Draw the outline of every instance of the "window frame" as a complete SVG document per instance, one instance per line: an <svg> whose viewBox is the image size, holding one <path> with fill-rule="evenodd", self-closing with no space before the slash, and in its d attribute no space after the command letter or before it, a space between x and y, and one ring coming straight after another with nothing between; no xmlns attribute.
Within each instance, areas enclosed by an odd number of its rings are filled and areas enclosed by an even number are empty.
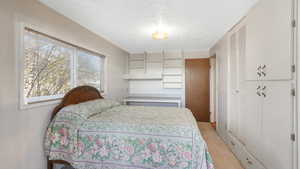
<svg viewBox="0 0 300 169"><path fill-rule="evenodd" d="M24 97L24 75L25 63L24 65L25 55L24 51L25 47L25 43L24 39L25 31L32 31L36 33L53 41L52 42L58 45L66 47L73 50L72 55L70 59L70 77L71 89L77 86L77 80L76 82L77 74L77 62L78 58L77 57L78 51L81 51L96 55L103 58L103 64L98 66L103 66L102 71L103 77L101 77L102 83L102 87L103 91L99 91L103 97L106 95L107 87L107 71L108 55L93 51L68 42L57 38L55 38L59 36L51 36L55 34L45 30L42 30L38 27L25 23L21 23L17 25L19 31L15 33L17 34L16 38L16 42L19 42L16 45L16 62L18 75L18 79L17 83L19 87L19 109L27 109L42 106L54 104L58 104L61 100L65 94L62 94L47 96L32 97L28 99Z"/></svg>

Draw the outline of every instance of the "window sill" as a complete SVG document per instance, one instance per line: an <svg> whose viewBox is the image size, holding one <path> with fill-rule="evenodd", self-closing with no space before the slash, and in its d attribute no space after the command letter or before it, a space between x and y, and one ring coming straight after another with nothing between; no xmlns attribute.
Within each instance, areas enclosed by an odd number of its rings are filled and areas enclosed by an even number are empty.
<svg viewBox="0 0 300 169"><path fill-rule="evenodd" d="M41 107L55 105L59 104L61 101L61 99L55 99L57 100L46 101L33 103L27 104L20 104L20 109L23 110L36 108Z"/></svg>
<svg viewBox="0 0 300 169"><path fill-rule="evenodd" d="M63 96L59 97L57 97L53 99L46 100L34 101L27 104L23 103L20 104L20 110L23 110L36 108L41 107L55 105L59 105L57 104L61 103ZM106 92L102 92L100 93L103 98L104 98L108 95L107 94Z"/></svg>

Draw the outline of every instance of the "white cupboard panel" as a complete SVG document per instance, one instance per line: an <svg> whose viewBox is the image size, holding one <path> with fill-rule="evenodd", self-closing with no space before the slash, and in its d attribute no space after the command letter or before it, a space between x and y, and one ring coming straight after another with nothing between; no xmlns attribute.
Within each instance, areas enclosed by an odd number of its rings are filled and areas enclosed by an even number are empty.
<svg viewBox="0 0 300 169"><path fill-rule="evenodd" d="M262 152L262 161L265 166L269 169L292 169L292 142L290 138L290 134L292 133L292 103L291 86L291 82L277 81L275 82L264 82L265 90L264 89L265 97L263 98L262 125L262 136L260 141L262 145L261 154Z"/></svg>
<svg viewBox="0 0 300 169"><path fill-rule="evenodd" d="M181 52L164 52L164 58L167 59L178 59L183 58L183 56Z"/></svg>
<svg viewBox="0 0 300 169"><path fill-rule="evenodd" d="M261 0L251 12L247 18L247 27L246 62L246 66L247 80L257 80L257 69L259 66L266 65L264 71L265 69L266 76L263 76L262 80L284 80L291 79L291 70L292 58L291 54L292 32L292 28L291 24L292 18L292 0Z"/></svg>
<svg viewBox="0 0 300 169"><path fill-rule="evenodd" d="M178 89L182 88L182 83L164 83L163 86L165 88L174 89Z"/></svg>
<svg viewBox="0 0 300 169"><path fill-rule="evenodd" d="M235 33L231 35L230 40L230 65L229 63L230 73L229 75L230 79L230 91L229 96L230 94L230 99L229 104L230 102L229 109L230 109L229 114L229 118L228 129L233 135L237 137L238 133L238 130L239 108L237 104L238 100L239 94L237 91L238 89L237 87L239 82L238 79L238 63L237 44L237 34Z"/></svg>
<svg viewBox="0 0 300 169"><path fill-rule="evenodd" d="M129 74L144 74L145 72L145 70L143 69L130 69L129 72Z"/></svg>
<svg viewBox="0 0 300 169"><path fill-rule="evenodd" d="M172 83L177 82L182 82L183 80L182 81L182 76L164 76L163 79L164 84L165 83L170 82Z"/></svg>
<svg viewBox="0 0 300 169"><path fill-rule="evenodd" d="M147 71L147 73L154 74L152 73L157 74L162 74L162 63L156 62L148 62L146 67Z"/></svg>
<svg viewBox="0 0 300 169"><path fill-rule="evenodd" d="M145 54L132 54L129 56L129 60L144 60L145 58Z"/></svg>
<svg viewBox="0 0 300 169"><path fill-rule="evenodd" d="M129 64L130 69L133 69L144 68L145 63L143 62L145 61L130 61Z"/></svg>
<svg viewBox="0 0 300 169"><path fill-rule="evenodd" d="M147 62L162 62L163 61L163 57L162 53L147 53Z"/></svg>
<svg viewBox="0 0 300 169"><path fill-rule="evenodd" d="M167 75L181 75L182 73L182 69L180 68L167 68L169 69L164 69L164 73L162 74Z"/></svg>
<svg viewBox="0 0 300 169"><path fill-rule="evenodd" d="M183 67L183 60L165 60L164 63L164 67L166 68L179 67Z"/></svg>
<svg viewBox="0 0 300 169"><path fill-rule="evenodd" d="M245 84L241 91L241 99L242 101L240 105L241 109L240 118L240 138L239 138L245 146L248 151L258 158L261 157L260 150L261 148L259 143L261 142L261 119L262 103L262 99L260 91L261 86L260 82L253 81L245 83Z"/></svg>

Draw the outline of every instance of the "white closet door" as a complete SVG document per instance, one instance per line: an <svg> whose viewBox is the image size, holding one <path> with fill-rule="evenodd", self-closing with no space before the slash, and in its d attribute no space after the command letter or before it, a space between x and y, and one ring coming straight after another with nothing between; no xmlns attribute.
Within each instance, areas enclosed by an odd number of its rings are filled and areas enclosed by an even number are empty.
<svg viewBox="0 0 300 169"><path fill-rule="evenodd" d="M230 40L230 66L229 64L230 71L230 75L229 73L230 79L230 103L229 120L228 129L230 133L237 137L238 131L239 112L237 104L238 98L238 70L238 59L237 40L237 34L235 33L231 35Z"/></svg>
<svg viewBox="0 0 300 169"><path fill-rule="evenodd" d="M240 130L242 124L241 121L241 107L240 105L242 101L241 98L241 92L246 81L245 74L245 57L246 33L246 26L242 26L238 32L238 70L237 75L238 73L238 81L237 86L238 96L237 103L236 105L239 112L238 127L238 138L240 138L240 136L242 133Z"/></svg>
<svg viewBox="0 0 300 169"><path fill-rule="evenodd" d="M262 102L262 98L260 92L261 85L260 82L252 81L245 83L243 90L241 92L241 101L242 99L241 106L240 123L242 124L240 127L240 138L239 138L249 152L253 155L257 157L260 157L260 148L259 144L261 143L261 120Z"/></svg>
<svg viewBox="0 0 300 169"><path fill-rule="evenodd" d="M263 99L262 124L262 137L260 142L262 143L262 147L261 151L262 155L262 161L264 165L267 169L292 169L292 142L290 138L290 134L292 133L292 105L291 86L291 82L281 82L264 82L264 86L266 86L265 92L264 92L266 96Z"/></svg>
<svg viewBox="0 0 300 169"><path fill-rule="evenodd" d="M247 54L246 56L247 80L255 80L258 78L256 69L260 66L265 65L265 69L266 77L263 76L263 80L284 80L291 79L291 70L292 58L291 54L292 32L292 0L260 0L256 6L250 14L247 19L248 20L247 27Z"/></svg>

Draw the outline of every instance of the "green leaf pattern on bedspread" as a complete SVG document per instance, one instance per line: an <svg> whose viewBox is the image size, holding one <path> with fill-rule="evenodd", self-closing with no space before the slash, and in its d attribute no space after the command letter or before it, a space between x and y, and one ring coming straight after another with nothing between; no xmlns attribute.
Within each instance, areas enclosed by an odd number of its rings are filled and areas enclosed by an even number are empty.
<svg viewBox="0 0 300 169"><path fill-rule="evenodd" d="M211 157L207 150L207 147L200 133L195 120L191 112L187 109L155 107L129 106L116 106L112 108L87 118L73 111L77 107L62 109L50 124L46 133L45 146L46 155L53 160L64 160L70 162L74 168L79 169L177 169L214 169ZM81 105L81 111L86 111L84 110Z"/></svg>

